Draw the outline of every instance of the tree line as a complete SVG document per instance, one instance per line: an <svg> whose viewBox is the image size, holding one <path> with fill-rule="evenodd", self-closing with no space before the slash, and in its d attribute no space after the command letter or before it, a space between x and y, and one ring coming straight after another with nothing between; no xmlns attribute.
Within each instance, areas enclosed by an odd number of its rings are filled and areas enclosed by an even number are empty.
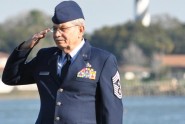
<svg viewBox="0 0 185 124"><path fill-rule="evenodd" d="M85 38L89 39L92 45L105 49L113 53L117 57L119 65L126 64L147 66L151 63L151 59L153 55L157 53L161 54L185 54L185 24L179 21L178 20L167 15L162 15L160 16L156 16L149 27L142 26L139 22L129 21L125 23L112 26L106 26L94 31L92 34L85 34ZM46 27L52 27L51 17L47 15L41 11L36 10L32 10L26 14L22 14L15 17L9 19L5 22L0 25L0 51L4 52L11 53L14 48L19 44L25 40L30 37L30 35L41 30L42 30ZM52 38L52 34L49 34L32 52L30 58L36 55L37 50L43 47L47 47L55 44L54 43Z"/></svg>

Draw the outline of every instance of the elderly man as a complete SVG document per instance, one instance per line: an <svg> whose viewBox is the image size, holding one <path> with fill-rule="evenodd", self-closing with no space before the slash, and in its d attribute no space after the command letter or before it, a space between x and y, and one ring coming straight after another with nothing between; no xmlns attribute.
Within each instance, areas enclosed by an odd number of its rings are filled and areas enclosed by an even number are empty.
<svg viewBox="0 0 185 124"><path fill-rule="evenodd" d="M121 87L120 82L120 78L118 70L116 58L109 52L91 46L87 40L83 38L85 27L85 20L80 6L75 1L63 1L55 7L55 13L52 18L53 24L53 38L57 47L44 48L39 51L36 57L29 62L25 62L28 56L33 47L39 43L51 29L47 29L35 34L29 39L18 46L13 52L9 58L3 73L2 79L5 84L10 85L22 85L36 83L38 88L41 104L39 115L36 124L122 124L123 111Z"/></svg>

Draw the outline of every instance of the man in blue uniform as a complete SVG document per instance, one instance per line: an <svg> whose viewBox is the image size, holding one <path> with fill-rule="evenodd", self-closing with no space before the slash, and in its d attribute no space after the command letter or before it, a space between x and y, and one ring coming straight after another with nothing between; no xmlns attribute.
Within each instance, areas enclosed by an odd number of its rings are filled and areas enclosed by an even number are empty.
<svg viewBox="0 0 185 124"><path fill-rule="evenodd" d="M108 52L91 46L87 40L83 38L85 30L85 20L81 9L77 3L73 1L63 1L55 7L55 13L52 18L53 24L53 37L57 47L44 48L40 50L35 58L29 62L26 62L27 57L34 46L38 44L46 35L51 29L47 29L35 34L29 39L18 46L9 57L3 73L2 81L8 85L22 85L36 83L37 85L41 101L41 105L39 115L36 124L122 124L123 111L121 87L120 82L120 78L118 70L116 57Z"/></svg>

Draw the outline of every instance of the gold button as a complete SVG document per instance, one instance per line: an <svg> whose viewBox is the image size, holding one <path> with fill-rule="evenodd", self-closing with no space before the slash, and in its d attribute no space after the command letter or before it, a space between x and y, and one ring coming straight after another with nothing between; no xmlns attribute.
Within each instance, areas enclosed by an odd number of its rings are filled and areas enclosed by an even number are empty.
<svg viewBox="0 0 185 124"><path fill-rule="evenodd" d="M60 117L55 117L55 120L58 121L60 120Z"/></svg>
<svg viewBox="0 0 185 124"><path fill-rule="evenodd" d="M59 106L61 105L61 102L57 102L56 105Z"/></svg>

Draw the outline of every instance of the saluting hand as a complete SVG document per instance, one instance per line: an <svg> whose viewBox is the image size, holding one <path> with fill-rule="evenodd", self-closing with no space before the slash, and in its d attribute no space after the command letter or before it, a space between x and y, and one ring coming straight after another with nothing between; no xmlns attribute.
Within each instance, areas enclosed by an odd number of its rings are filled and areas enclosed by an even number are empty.
<svg viewBox="0 0 185 124"><path fill-rule="evenodd" d="M46 29L42 31L33 35L33 36L23 43L21 47L19 48L22 49L28 49L32 48L36 45L37 45L40 40L44 38L45 38L46 34L50 31L50 29Z"/></svg>

